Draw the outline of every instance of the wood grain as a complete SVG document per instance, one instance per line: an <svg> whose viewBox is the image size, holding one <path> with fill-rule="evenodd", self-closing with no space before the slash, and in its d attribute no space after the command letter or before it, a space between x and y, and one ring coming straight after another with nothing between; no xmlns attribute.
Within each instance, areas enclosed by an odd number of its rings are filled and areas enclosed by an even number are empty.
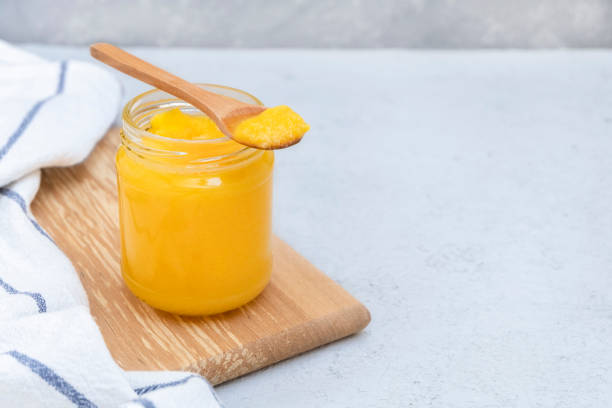
<svg viewBox="0 0 612 408"><path fill-rule="evenodd" d="M182 317L155 310L134 297L123 283L120 272L118 218L114 160L114 154L118 141L118 132L114 128L98 145L86 162L74 167L44 170L40 191L32 205L33 214L72 261L88 294L91 312L97 323L112 355L121 367L128 370L187 370L201 373L214 384L220 383L354 333L364 328L370 321L369 311L348 293L276 236L274 240L274 264L271 283L256 300L237 310L210 317Z"/></svg>

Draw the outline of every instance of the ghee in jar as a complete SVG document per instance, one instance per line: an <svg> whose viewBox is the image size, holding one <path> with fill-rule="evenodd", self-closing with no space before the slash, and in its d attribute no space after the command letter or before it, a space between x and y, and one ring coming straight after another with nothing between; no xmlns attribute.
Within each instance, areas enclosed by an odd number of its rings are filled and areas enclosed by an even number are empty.
<svg viewBox="0 0 612 408"><path fill-rule="evenodd" d="M210 120L187 104L159 90L152 90L129 101L123 112L122 142L116 156L121 237L122 273L126 284L134 294L153 307L173 313L191 315L214 314L241 306L256 297L268 283L272 266L271 235L272 180L274 156L272 152L245 147L223 136ZM211 85L200 85L209 90L251 103L260 103L256 98L235 89Z"/></svg>

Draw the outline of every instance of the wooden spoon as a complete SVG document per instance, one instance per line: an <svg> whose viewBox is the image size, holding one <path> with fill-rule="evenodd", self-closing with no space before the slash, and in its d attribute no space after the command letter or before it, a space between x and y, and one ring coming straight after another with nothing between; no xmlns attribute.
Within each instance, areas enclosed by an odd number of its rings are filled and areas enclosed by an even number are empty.
<svg viewBox="0 0 612 408"><path fill-rule="evenodd" d="M105 43L97 43L90 46L90 52L93 57L110 66L130 76L140 80L181 99L189 103L203 112L210 118L225 135L233 139L230 126L238 120L257 115L267 109L266 107L248 104L235 99L208 91L147 62L115 46Z"/></svg>

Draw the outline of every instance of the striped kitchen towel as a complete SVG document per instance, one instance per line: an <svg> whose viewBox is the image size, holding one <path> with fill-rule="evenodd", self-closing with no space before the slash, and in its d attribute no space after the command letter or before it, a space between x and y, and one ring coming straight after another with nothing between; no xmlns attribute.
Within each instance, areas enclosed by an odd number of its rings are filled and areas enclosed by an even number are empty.
<svg viewBox="0 0 612 408"><path fill-rule="evenodd" d="M87 298L73 266L31 215L29 206L39 186L41 167L72 165L84 159L114 121L120 104L120 86L107 71L87 63L76 61L48 62L0 41L0 407L31 407L220 407L215 393L206 380L197 375L181 372L125 372L115 364L89 312Z"/></svg>

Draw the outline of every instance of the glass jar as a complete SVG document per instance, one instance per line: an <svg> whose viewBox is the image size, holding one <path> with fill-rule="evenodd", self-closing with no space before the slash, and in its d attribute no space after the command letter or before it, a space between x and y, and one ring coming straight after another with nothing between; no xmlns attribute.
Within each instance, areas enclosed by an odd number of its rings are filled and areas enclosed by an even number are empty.
<svg viewBox="0 0 612 408"><path fill-rule="evenodd" d="M122 114L121 142L116 157L121 238L121 267L125 282L134 294L155 308L178 314L197 315L218 313L241 306L256 297L268 283L272 265L271 240L271 217L273 153L243 146L226 137L206 140L183 140L164 137L148 132L151 116L176 107L189 114L203 114L190 105L162 91L152 90L136 97L127 103ZM262 104L255 97L236 89L215 85L201 84L204 89L253 104Z"/></svg>

